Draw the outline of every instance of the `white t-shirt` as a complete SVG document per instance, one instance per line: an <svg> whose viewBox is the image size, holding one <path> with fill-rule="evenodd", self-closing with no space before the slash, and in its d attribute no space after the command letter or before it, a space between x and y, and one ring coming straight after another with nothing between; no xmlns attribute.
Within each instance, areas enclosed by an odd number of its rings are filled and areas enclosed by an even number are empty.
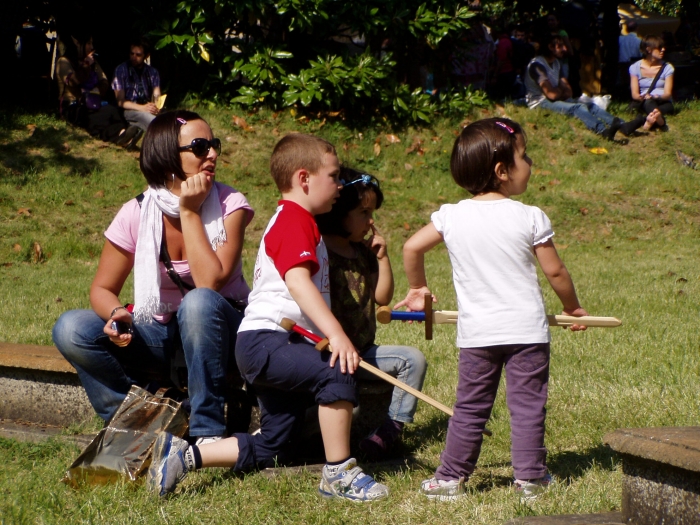
<svg viewBox="0 0 700 525"><path fill-rule="evenodd" d="M275 214L271 219L261 241L254 270L253 289L248 298L249 304L239 328L239 332L264 329L280 331L286 331L278 323L285 317L291 319L300 326L320 336L325 337L301 310L290 294L284 279L286 272L299 264L310 263L312 268L312 280L330 309L329 261L327 251L313 216L299 205L291 201L281 200Z"/></svg>
<svg viewBox="0 0 700 525"><path fill-rule="evenodd" d="M550 342L550 336L543 297L537 278L534 246L545 242L554 235L548 216L539 208L508 199L485 201L468 199L455 204L445 204L431 216L432 223L444 239L451 260L458 305L457 347L470 348L507 344L529 344Z"/></svg>
<svg viewBox="0 0 700 525"><path fill-rule="evenodd" d="M525 78L526 94L526 101L530 110L541 104L546 98L542 89L541 85L545 80L549 81L552 87L557 88L562 77L561 65L559 59L555 59L551 65L547 62L546 58L542 56L537 56L531 60L527 67Z"/></svg>

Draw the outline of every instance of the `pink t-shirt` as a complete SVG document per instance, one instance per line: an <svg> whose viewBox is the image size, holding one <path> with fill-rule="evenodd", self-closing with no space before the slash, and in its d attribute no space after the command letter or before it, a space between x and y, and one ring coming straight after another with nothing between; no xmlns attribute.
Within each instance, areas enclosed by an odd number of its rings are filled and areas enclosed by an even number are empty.
<svg viewBox="0 0 700 525"><path fill-rule="evenodd" d="M140 221L140 207L138 201L134 198L124 204L110 225L105 232L105 237L115 245L131 253L135 254ZM232 213L240 209L248 210L247 224L253 219L254 212L244 195L231 187L215 182L218 192L224 219ZM223 297L238 300L246 301L250 290L242 274L242 263L240 260L228 282L219 292ZM170 279L162 262L159 262L161 285L160 291L162 303L171 305L171 311L176 311L182 300L182 295L176 284ZM195 286L187 261L180 261L172 260L173 267L185 283ZM172 314L154 315L156 321L167 322Z"/></svg>

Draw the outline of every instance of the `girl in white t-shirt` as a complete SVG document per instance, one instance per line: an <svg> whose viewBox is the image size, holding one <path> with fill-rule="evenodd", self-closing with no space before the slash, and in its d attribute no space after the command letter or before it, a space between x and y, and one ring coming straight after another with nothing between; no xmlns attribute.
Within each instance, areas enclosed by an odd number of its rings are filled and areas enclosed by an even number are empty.
<svg viewBox="0 0 700 525"><path fill-rule="evenodd" d="M455 142L451 158L451 170L454 180L475 197L453 204L446 204L431 216L431 222L408 240L404 247L404 264L410 287L408 294L396 307L406 306L410 310L423 310L424 294L430 293L424 270L424 253L445 241L451 261L458 304L457 345L460 349L459 376L454 414L450 420L445 448L435 476L421 483L421 492L431 499L452 500L464 495L464 483L473 472L480 452L483 431L489 418L497 392L501 371L505 367L508 405L511 415L512 460L516 491L526 498L532 498L552 481L545 464L544 426L549 368L549 332L544 303L536 272L537 261L563 305L564 314L579 316L589 315L580 305L569 273L559 257L552 241L553 232L548 217L539 209L510 199L526 191L532 163L526 152L526 138L520 125L503 117L474 122L465 128ZM571 330L584 330L583 326L573 325Z"/></svg>

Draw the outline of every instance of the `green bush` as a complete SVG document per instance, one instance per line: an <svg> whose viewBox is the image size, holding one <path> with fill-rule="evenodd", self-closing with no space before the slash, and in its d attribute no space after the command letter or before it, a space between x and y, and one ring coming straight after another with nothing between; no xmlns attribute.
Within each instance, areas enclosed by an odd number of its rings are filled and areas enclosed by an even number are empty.
<svg viewBox="0 0 700 525"><path fill-rule="evenodd" d="M339 2L335 0L283 0L276 2L268 0L184 0L172 7L163 4L158 29L150 33L157 38L155 48L171 50L179 58L185 58L200 64L207 76L201 95L219 102L240 104L246 107L266 106L275 109L295 107L310 113L324 112L329 113L342 112L347 119L369 119L379 116L398 121L428 121L435 112L464 112L474 105L485 105L484 95L467 89L447 89L438 97L424 92L422 79L428 71L448 69L450 52L474 14L455 0L402 0ZM354 45L359 38L363 45Z"/></svg>

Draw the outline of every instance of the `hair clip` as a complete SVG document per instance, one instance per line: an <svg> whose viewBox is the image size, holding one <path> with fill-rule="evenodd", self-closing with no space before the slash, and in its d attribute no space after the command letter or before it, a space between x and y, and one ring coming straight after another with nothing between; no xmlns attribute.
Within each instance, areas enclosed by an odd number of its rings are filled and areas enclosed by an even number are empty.
<svg viewBox="0 0 700 525"><path fill-rule="evenodd" d="M362 174L360 177L352 181L348 182L342 179L340 180L344 187L360 182L366 185L371 184L377 186L376 182L372 180L374 178L370 175L366 174Z"/></svg>
<svg viewBox="0 0 700 525"><path fill-rule="evenodd" d="M500 121L496 121L495 124L501 127L507 131L508 133L512 135L516 133L515 132L511 127L504 123Z"/></svg>
<svg viewBox="0 0 700 525"><path fill-rule="evenodd" d="M185 119L177 117L179 118L175 119L182 125L184 125L188 122Z"/></svg>

